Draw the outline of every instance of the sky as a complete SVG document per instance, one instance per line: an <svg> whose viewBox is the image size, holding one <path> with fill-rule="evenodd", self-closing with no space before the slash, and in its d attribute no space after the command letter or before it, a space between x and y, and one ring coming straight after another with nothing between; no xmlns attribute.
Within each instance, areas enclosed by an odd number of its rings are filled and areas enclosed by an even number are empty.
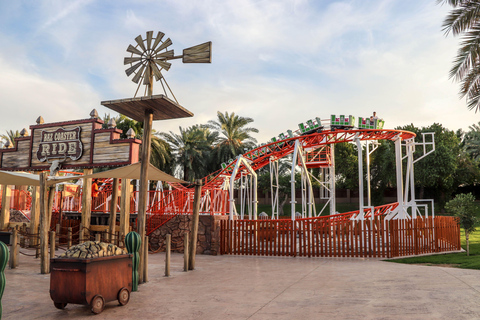
<svg viewBox="0 0 480 320"><path fill-rule="evenodd" d="M452 130L464 129L480 121L479 114L467 109L465 100L458 97L459 85L449 78L449 71L458 49L459 39L443 34L442 22L451 8L434 0L355 0L347 1L267 0L263 1L243 0L128 0L17 0L0 2L0 135L7 130L20 130L34 124L39 115L48 123L88 118L92 109L96 109L100 116L117 113L102 106L99 102L133 97L138 86L125 73L123 58L131 55L125 51L130 43L135 45L134 38L149 31L161 31L174 42L169 48L179 54L186 48L212 40L212 64L182 64L181 60L174 60L169 71L162 72L179 103L195 115L191 118L155 121L153 127L158 131L179 133L179 129L216 119L217 110L255 119L251 125L260 131L253 136L261 143L289 129L296 130L300 123L316 117L327 120L331 114L367 117L374 111L385 120L385 129L412 124L421 127L439 123ZM164 94L158 81L154 86L154 94Z"/></svg>

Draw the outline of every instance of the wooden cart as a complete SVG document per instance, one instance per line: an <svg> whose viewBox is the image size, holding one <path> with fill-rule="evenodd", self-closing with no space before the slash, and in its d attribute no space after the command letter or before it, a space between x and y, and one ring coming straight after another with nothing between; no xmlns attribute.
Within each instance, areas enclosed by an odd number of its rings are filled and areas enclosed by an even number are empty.
<svg viewBox="0 0 480 320"><path fill-rule="evenodd" d="M69 258L57 258L51 259L50 294L56 308L63 309L68 303L90 305L93 313L97 314L103 311L106 302L117 300L120 305L126 305L129 300L132 287L132 254L85 259Z"/></svg>

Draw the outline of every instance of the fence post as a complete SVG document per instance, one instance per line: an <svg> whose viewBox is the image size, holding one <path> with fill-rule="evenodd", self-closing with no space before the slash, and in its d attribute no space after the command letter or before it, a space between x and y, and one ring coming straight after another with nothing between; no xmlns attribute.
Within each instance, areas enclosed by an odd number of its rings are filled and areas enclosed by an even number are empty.
<svg viewBox="0 0 480 320"><path fill-rule="evenodd" d="M67 233L67 249L69 249L72 245L72 229L73 228L69 227Z"/></svg>
<svg viewBox="0 0 480 320"><path fill-rule="evenodd" d="M95 236L95 241L96 241L100 242L101 240L101 233L96 233Z"/></svg>
<svg viewBox="0 0 480 320"><path fill-rule="evenodd" d="M83 229L83 225L81 222L79 225L79 244L83 243L84 240L82 239L84 239L83 234L84 236Z"/></svg>
<svg viewBox="0 0 480 320"><path fill-rule="evenodd" d="M35 258L39 258L40 256L40 250L41 252L40 245L39 237L38 235L34 236L36 237L35 242L36 243L35 246L36 250L35 248Z"/></svg>
<svg viewBox="0 0 480 320"><path fill-rule="evenodd" d="M188 232L185 232L184 237L184 271L187 272L189 268L188 269L189 263L189 236Z"/></svg>
<svg viewBox="0 0 480 320"><path fill-rule="evenodd" d="M166 250L165 269L165 276L168 277L170 276L170 258L171 258L170 254L171 246L171 236L172 235L168 234L166 236Z"/></svg>
<svg viewBox="0 0 480 320"><path fill-rule="evenodd" d="M56 226L56 235L55 242L56 246L59 246L60 242L61 226L62 225L58 224Z"/></svg>
<svg viewBox="0 0 480 320"><path fill-rule="evenodd" d="M144 276L143 280L144 282L148 282L148 251L149 237L147 236L145 236L145 240L144 261ZM119 244L117 241L117 245ZM117 239L118 241L118 236Z"/></svg>
<svg viewBox="0 0 480 320"><path fill-rule="evenodd" d="M201 197L202 184L202 180L197 179L195 183L194 201L193 204L192 229L191 233L189 251L190 249L189 260L189 269L194 271L195 267L195 262L196 248L198 232L199 216L200 205Z"/></svg>
<svg viewBox="0 0 480 320"><path fill-rule="evenodd" d="M56 235L55 231L50 231L50 258L54 258L55 256L55 239Z"/></svg>
<svg viewBox="0 0 480 320"><path fill-rule="evenodd" d="M18 259L17 255L18 251L18 231L15 227L15 229L13 229L11 237L11 242L10 261L10 268L13 269L17 267L18 263Z"/></svg>

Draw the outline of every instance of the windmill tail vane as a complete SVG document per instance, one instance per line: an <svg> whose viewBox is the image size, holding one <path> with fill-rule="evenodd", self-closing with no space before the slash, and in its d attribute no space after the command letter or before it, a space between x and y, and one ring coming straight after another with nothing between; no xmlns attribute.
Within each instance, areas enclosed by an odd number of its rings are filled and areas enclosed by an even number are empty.
<svg viewBox="0 0 480 320"><path fill-rule="evenodd" d="M130 56L124 58L124 65L130 65L125 71L128 76L134 74L132 81L138 85L135 97L142 83L146 86L145 90L145 94L152 95L153 89L153 79L160 81L164 92L168 96L166 87L170 92L176 101L176 99L162 74L162 70L168 71L171 66L170 60L181 59L183 63L211 63L212 42L207 42L184 49L182 55L174 56L174 50L167 48L173 44L171 39L162 40L165 35L163 32L158 32L155 37L153 31L148 31L145 38L140 35L135 38L136 45L129 45L126 51L130 53Z"/></svg>

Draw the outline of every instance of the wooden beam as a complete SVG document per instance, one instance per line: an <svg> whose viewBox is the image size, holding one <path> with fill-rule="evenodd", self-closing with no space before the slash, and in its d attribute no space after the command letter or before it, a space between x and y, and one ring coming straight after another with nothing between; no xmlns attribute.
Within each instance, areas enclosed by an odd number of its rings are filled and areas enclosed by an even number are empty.
<svg viewBox="0 0 480 320"><path fill-rule="evenodd" d="M83 178L82 197L82 205L81 222L83 227L88 229L90 228L91 216L92 189L92 178ZM90 235L86 231L85 229L80 230L80 231L81 238L85 240L84 241L88 240ZM84 175L88 175L93 173L93 169L84 169Z"/></svg>
<svg viewBox="0 0 480 320"><path fill-rule="evenodd" d="M189 270L195 270L195 260L197 240L198 233L199 217L202 184L202 180L197 179L195 183L195 188L193 208L193 212L191 232L190 245L189 266Z"/></svg>
<svg viewBox="0 0 480 320"><path fill-rule="evenodd" d="M140 186L138 203L137 222L138 232L140 236L140 239L144 240L146 235L146 229L145 231L146 221L147 193L148 193L148 169L150 161L151 149L151 137L153 114L150 110L146 110L143 125L144 125L141 158ZM148 250L148 244L146 244L142 241L140 250L139 271L139 283L144 283L144 250Z"/></svg>
<svg viewBox="0 0 480 320"><path fill-rule="evenodd" d="M40 247L41 269L41 273L45 274L49 273L48 248L48 231L50 223L48 220L48 188L46 184L47 176L48 172L41 172L40 175Z"/></svg>
<svg viewBox="0 0 480 320"><path fill-rule="evenodd" d="M128 234L130 225L129 221L130 215L130 185L131 179L121 179L121 193L120 216L120 237L124 237Z"/></svg>
<svg viewBox="0 0 480 320"><path fill-rule="evenodd" d="M114 178L113 180L112 187L113 188L112 193L112 197L110 202L110 206L109 227L109 240L111 243L114 237L113 236L115 230L117 211L118 195L118 190L119 182L118 178Z"/></svg>
<svg viewBox="0 0 480 320"><path fill-rule="evenodd" d="M30 233L31 235L38 234L39 232L40 218L40 188L39 186L35 186L33 188L32 195L31 212L30 229ZM34 236L31 238L32 244L33 246L38 245L38 237Z"/></svg>
<svg viewBox="0 0 480 320"><path fill-rule="evenodd" d="M10 215L10 208L11 190L11 186L3 185L2 186L2 198L0 216L0 230L5 230L7 229L9 225Z"/></svg>

